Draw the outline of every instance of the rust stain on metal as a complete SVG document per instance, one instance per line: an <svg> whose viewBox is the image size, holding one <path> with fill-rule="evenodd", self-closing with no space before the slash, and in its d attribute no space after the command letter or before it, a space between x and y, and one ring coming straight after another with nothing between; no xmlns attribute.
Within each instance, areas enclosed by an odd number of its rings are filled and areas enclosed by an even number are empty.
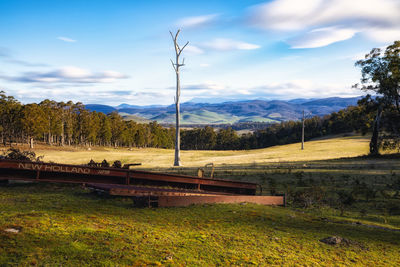
<svg viewBox="0 0 400 267"><path fill-rule="evenodd" d="M206 196L160 196L158 199L158 206L161 207L187 206L194 204L200 204L223 203L252 203L266 205L279 205L283 206L285 204L283 196L230 196L222 195L210 196Z"/></svg>
<svg viewBox="0 0 400 267"><path fill-rule="evenodd" d="M137 198L146 198L145 202L148 206L153 205L162 207L181 206L187 206L193 204L216 203L235 203L248 202L266 205L285 205L285 196L255 196L258 184L254 183L219 179L214 179L181 175L170 174L124 169L62 164L27 162L21 161L0 159L0 179L23 180L45 182L82 183L95 190L104 192L111 195L124 196L129 196ZM159 188L162 186L167 186L173 188Z"/></svg>
<svg viewBox="0 0 400 267"><path fill-rule="evenodd" d="M46 181L63 182L88 183L128 184L143 184L164 186L166 185L178 187L190 187L194 189L206 189L210 191L218 191L240 194L255 194L257 186L255 183L216 179L202 178L190 176L160 173L123 169L109 168L62 164L46 163L23 162L12 160L0 160L0 178L7 179L13 178L13 179Z"/></svg>

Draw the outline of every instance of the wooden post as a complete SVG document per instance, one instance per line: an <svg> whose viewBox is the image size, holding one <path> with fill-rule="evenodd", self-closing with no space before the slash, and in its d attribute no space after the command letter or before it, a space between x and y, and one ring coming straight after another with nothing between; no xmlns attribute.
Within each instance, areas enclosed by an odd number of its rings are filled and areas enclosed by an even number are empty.
<svg viewBox="0 0 400 267"><path fill-rule="evenodd" d="M301 150L304 150L304 136L305 120L305 114L303 109L302 124L302 137Z"/></svg>

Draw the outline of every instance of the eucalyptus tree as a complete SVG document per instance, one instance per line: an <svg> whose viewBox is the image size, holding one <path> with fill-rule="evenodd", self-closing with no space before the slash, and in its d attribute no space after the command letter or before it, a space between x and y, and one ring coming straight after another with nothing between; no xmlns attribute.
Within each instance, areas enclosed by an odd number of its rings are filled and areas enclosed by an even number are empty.
<svg viewBox="0 0 400 267"><path fill-rule="evenodd" d="M26 136L31 149L33 148L34 140L35 137L40 137L46 132L48 124L48 118L45 113L42 107L37 104L28 104L23 106L22 111L22 117L21 121L22 123L23 131Z"/></svg>
<svg viewBox="0 0 400 267"><path fill-rule="evenodd" d="M22 106L20 102L16 100L13 96L7 96L4 91L0 91L0 125L1 141L5 146L8 140L11 146L12 140L16 138L16 136L21 134L22 128L20 122L21 112Z"/></svg>
<svg viewBox="0 0 400 267"><path fill-rule="evenodd" d="M361 85L357 84L354 86L362 90L374 92L378 96L375 98L376 106L376 116L373 129L373 133L370 144L370 154L379 154L379 147L388 148L396 148L400 149L400 64L400 41L395 41L392 45L388 46L384 51L379 48L374 48L366 55L364 59L358 61L354 64L361 68ZM383 121L380 120L383 114Z"/></svg>

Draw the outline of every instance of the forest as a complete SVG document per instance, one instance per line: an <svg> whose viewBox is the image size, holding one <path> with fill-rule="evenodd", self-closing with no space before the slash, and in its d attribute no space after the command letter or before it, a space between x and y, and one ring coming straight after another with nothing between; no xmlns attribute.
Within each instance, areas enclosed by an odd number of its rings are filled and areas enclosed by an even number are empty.
<svg viewBox="0 0 400 267"><path fill-rule="evenodd" d="M66 103L47 100L37 103L23 105L12 96L7 96L1 91L0 96L0 140L3 145L10 145L13 143L22 143L26 142L30 143L32 148L35 141L45 142L50 145L56 145L111 146L140 147L172 148L174 144L173 138L175 134L174 128L164 128L155 122L144 124L139 124L132 121L124 121L122 117L116 113L107 114L87 110L82 103L74 103L70 101Z"/></svg>
<svg viewBox="0 0 400 267"><path fill-rule="evenodd" d="M0 142L5 146L14 143L30 143L32 147L35 142L43 142L50 145L69 146L74 145L91 146L174 148L175 129L171 127L164 127L156 122L144 123L137 123L133 121L125 121L121 116L114 112L107 115L103 113L87 110L82 103L60 102L45 100L37 104L22 104L13 97L0 92ZM185 150L239 150L252 149L299 142L301 138L302 121L288 121L269 125L264 128L240 136L232 127L217 129L209 126L187 130L181 130L181 148ZM371 107L374 102L372 97L368 96L359 101L359 105L342 110L323 117L316 116L305 120L305 140L332 134L346 133L355 131L364 134L372 130L375 113L375 109Z"/></svg>

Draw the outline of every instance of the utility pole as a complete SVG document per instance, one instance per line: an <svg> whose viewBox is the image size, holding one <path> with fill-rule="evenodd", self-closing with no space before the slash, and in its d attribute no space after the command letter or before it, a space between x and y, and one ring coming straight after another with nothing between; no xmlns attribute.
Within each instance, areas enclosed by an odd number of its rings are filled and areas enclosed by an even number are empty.
<svg viewBox="0 0 400 267"><path fill-rule="evenodd" d="M175 98L176 114L176 132L175 149L175 153L174 166L180 166L180 110L180 71L180 67L184 66L184 59L183 59L181 64L179 60L179 59L182 52L189 42L185 42L187 43L181 48L179 45L177 40L180 32L180 30L178 30L175 35L170 31L170 34L172 38L174 45L176 57L176 59L174 63L171 59L171 62L176 74L176 94Z"/></svg>
<svg viewBox="0 0 400 267"><path fill-rule="evenodd" d="M302 118L302 137L301 150L304 150L304 136L305 120L305 113L303 109Z"/></svg>

